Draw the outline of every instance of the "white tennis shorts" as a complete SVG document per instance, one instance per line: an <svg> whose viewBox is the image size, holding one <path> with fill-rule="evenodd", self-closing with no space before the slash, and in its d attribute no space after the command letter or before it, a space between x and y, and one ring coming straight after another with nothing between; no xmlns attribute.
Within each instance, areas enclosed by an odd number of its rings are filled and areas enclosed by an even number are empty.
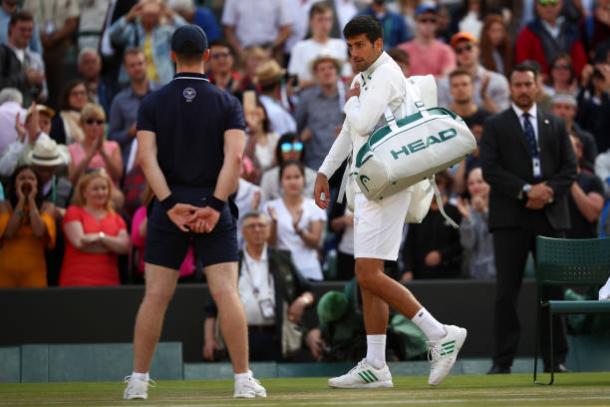
<svg viewBox="0 0 610 407"><path fill-rule="evenodd" d="M355 192L354 201L354 258L369 258L395 261L398 257L406 215L411 199L411 191L407 189L381 200L370 201L359 191Z"/></svg>

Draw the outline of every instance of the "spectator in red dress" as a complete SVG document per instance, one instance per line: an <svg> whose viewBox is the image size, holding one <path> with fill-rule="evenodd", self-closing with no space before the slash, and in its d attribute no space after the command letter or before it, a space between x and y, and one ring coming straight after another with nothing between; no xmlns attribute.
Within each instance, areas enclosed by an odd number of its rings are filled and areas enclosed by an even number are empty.
<svg viewBox="0 0 610 407"><path fill-rule="evenodd" d="M114 187L110 178L102 168L85 173L81 178L75 190L74 204L68 207L63 222L63 228L67 241L66 250L60 276L60 286L94 286L120 285L117 255L128 253L130 242L125 223L118 213L113 210L110 198Z"/></svg>

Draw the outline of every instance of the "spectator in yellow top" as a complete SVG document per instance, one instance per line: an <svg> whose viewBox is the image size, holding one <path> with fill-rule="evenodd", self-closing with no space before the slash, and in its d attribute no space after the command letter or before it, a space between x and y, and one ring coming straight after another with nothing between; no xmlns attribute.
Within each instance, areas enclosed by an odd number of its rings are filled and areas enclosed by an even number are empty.
<svg viewBox="0 0 610 407"><path fill-rule="evenodd" d="M0 288L47 287L47 281L44 248L51 248L55 245L56 231L55 220L53 214L53 205L47 202L43 203L42 188L36 175L30 166L22 166L15 171L9 183L8 189L7 200L0 203L0 269Z"/></svg>

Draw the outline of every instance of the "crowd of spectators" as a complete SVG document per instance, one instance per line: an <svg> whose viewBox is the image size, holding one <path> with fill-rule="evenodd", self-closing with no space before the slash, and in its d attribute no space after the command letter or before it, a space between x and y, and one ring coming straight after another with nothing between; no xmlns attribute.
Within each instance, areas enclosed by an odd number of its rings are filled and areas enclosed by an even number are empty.
<svg viewBox="0 0 610 407"><path fill-rule="evenodd" d="M242 214L263 213L238 219L240 245L261 228L270 257L289 250L300 287L289 299L295 302L305 292L302 307L309 306L308 281L353 278L353 213L338 202L324 213L312 201L314 177L342 125L346 90L355 74L340 29L358 13L376 18L385 30L384 47L406 75L433 75L438 84L439 105L459 113L480 141L485 119L511 106L508 77L513 65L528 60L537 65L541 73L537 100L538 108L563 118L579 161L579 174L570 191L571 238L606 236L609 232L610 138L610 0L459 1L381 0L44 0L0 0L0 287L33 287L81 285L113 285L142 282L147 206L153 198L137 162L136 117L141 100L149 93L172 80L175 68L170 56L170 38L177 27L189 23L203 27L210 41L210 58L205 67L211 82L242 101L248 135L239 187L234 199ZM478 150L461 163L436 176L447 214L462 226L459 231L451 228L440 214L435 200L422 224L406 225L399 262L388 264L388 272L401 281L437 278L495 279L493 244L488 228L489 187L480 172ZM198 261L190 251L181 267L181 281L199 281ZM308 339L312 353L321 354L319 329ZM211 356L215 345L208 325L206 354ZM330 181L334 198L338 194L341 172ZM249 254L243 261L257 263Z"/></svg>

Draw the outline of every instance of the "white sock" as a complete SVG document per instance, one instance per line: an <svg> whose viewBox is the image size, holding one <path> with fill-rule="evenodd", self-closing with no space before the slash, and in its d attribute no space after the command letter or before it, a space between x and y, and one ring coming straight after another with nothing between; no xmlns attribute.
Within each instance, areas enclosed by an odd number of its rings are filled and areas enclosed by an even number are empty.
<svg viewBox="0 0 610 407"><path fill-rule="evenodd" d="M235 381L249 379L247 378L251 377L251 372L249 371L245 373L238 373L234 374L234 377Z"/></svg>
<svg viewBox="0 0 610 407"><path fill-rule="evenodd" d="M150 379L149 372L143 373L132 372L131 378L134 379L142 381L149 381Z"/></svg>
<svg viewBox="0 0 610 407"><path fill-rule="evenodd" d="M446 331L443 325L434 318L426 309L422 307L411 320L420 328L430 341L434 341L442 339L446 335Z"/></svg>
<svg viewBox="0 0 610 407"><path fill-rule="evenodd" d="M381 368L385 365L386 335L367 335L367 350L366 361L370 364L377 369Z"/></svg>

